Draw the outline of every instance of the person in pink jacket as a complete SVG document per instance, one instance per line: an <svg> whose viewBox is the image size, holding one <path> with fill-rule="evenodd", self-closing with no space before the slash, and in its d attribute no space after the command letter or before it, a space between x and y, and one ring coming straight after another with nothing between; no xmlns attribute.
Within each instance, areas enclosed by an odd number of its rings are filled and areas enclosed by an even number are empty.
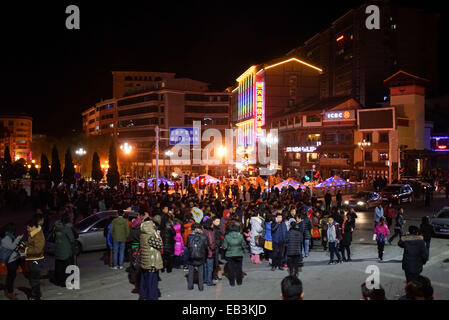
<svg viewBox="0 0 449 320"><path fill-rule="evenodd" d="M374 234L376 235L376 238L378 250L378 255L379 261L383 261L383 255L385 243L387 239L387 237L390 233L389 229L386 223L385 222L385 218L381 217L374 230Z"/></svg>
<svg viewBox="0 0 449 320"><path fill-rule="evenodd" d="M177 269L181 268L180 267L180 258L184 253L184 243L181 231L181 226L180 224L176 224L173 228L174 228L176 235L175 233L174 239L175 243L174 248L174 267Z"/></svg>

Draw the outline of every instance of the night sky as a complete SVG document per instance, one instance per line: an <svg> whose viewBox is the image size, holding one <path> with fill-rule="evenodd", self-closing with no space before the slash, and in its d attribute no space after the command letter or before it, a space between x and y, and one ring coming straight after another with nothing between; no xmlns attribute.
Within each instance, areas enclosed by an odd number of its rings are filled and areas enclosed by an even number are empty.
<svg viewBox="0 0 449 320"><path fill-rule="evenodd" d="M276 58L299 46L310 37L328 27L332 22L351 8L361 5L366 1L312 1L309 8L304 1L271 1L267 3L255 1L164 1L164 5L155 1L117 1L58 1L54 4L42 1L26 3L2 4L0 24L2 57L1 62L1 81L2 97L0 107L2 112L25 112L34 117L33 133L38 133L58 136L81 130L81 112L102 99L112 98L112 70L123 71L149 71L174 72L178 75L210 83L213 88L221 90L234 84L235 78L253 64ZM81 13L81 30L66 30L65 25L65 8L71 4L79 5ZM449 21L436 1L432 8L441 14L442 21Z"/></svg>

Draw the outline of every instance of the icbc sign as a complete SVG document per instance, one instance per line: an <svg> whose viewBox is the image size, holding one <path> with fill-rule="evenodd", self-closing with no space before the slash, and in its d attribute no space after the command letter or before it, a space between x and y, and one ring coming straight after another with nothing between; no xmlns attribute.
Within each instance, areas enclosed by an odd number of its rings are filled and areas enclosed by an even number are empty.
<svg viewBox="0 0 449 320"><path fill-rule="evenodd" d="M256 131L256 135L257 137L261 137L263 136L262 127L264 124L264 93L264 82L256 82Z"/></svg>
<svg viewBox="0 0 449 320"><path fill-rule="evenodd" d="M355 114L354 110L350 110L348 111L340 111L326 112L325 115L325 121L334 121L347 120L351 120L355 119Z"/></svg>

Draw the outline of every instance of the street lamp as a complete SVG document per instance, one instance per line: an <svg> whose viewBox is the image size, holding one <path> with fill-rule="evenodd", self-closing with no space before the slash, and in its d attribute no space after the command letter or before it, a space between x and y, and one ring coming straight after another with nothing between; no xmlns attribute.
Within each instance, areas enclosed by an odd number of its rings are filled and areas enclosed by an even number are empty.
<svg viewBox="0 0 449 320"><path fill-rule="evenodd" d="M365 153L365 148L371 146L371 142L367 142L364 138L362 142L358 142L358 145L362 152L363 160L364 173L363 175L365 179L366 164Z"/></svg>
<svg viewBox="0 0 449 320"><path fill-rule="evenodd" d="M78 156L82 156L87 154L87 152L84 148L80 148L75 151L75 152Z"/></svg>
<svg viewBox="0 0 449 320"><path fill-rule="evenodd" d="M133 149L132 145L131 145L126 142L127 143L122 144L120 147L120 148L124 153L128 155L129 154L131 153Z"/></svg>

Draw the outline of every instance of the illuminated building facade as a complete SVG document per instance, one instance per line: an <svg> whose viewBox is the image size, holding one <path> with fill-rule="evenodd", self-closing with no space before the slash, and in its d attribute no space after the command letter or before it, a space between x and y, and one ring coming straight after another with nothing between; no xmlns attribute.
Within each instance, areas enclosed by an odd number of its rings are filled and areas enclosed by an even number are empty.
<svg viewBox="0 0 449 320"><path fill-rule="evenodd" d="M107 134L115 136L117 132L117 116L116 99L112 99L104 101L98 103L94 106L86 110L82 113L83 131L86 135L103 135Z"/></svg>
<svg viewBox="0 0 449 320"><path fill-rule="evenodd" d="M237 117L235 125L239 130L237 140L237 153L246 154L256 150L256 141L263 136L263 132L272 117L285 109L304 102L310 99L317 99L319 95L319 78L321 69L297 58L290 58L285 60L278 60L263 64L252 66L237 78L237 86L233 94L233 99L237 99L237 106L232 110L237 109ZM255 158L248 163L255 164Z"/></svg>
<svg viewBox="0 0 449 320"><path fill-rule="evenodd" d="M143 177L154 174L155 158L155 126L167 130L171 127L191 127L194 121L201 121L202 130L210 128L218 129L225 138L225 129L230 128L230 110L231 92L210 91L207 83L186 78L176 78L174 73L138 72L113 72L114 83L113 84L114 98L97 104L82 113L83 119L83 126L85 134L112 134L116 137L118 146L127 143L132 146L132 151L127 155L120 153L119 157L124 167L120 172L134 176ZM204 174L204 167L189 164L176 166L170 164L166 155L170 150L167 131L161 131L159 144L160 150L160 158L159 163L161 175L168 175L170 171ZM211 165L209 169L210 174L218 176L227 174L226 166ZM209 143L202 143L202 148Z"/></svg>
<svg viewBox="0 0 449 320"><path fill-rule="evenodd" d="M4 153L6 146L9 146L12 160L18 160L22 158L27 161L32 160L31 144L32 140L32 118L28 116L16 115L0 115L0 157L4 159Z"/></svg>

